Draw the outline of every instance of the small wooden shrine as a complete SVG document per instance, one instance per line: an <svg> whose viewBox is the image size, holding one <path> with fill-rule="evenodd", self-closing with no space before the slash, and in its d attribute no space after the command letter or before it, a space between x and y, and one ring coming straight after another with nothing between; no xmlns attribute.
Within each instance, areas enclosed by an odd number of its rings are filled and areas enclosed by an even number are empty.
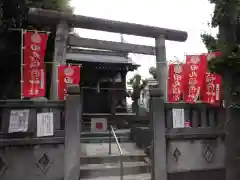
<svg viewBox="0 0 240 180"><path fill-rule="evenodd" d="M84 114L93 113L111 113L112 111L119 112L126 112L127 110L126 98L127 94L126 89L126 76L127 72L135 70L138 66L129 58L127 53L116 52L112 51L105 51L88 49L70 48L67 54L67 63L77 64L81 64L81 77L80 84L82 96L82 110Z"/></svg>

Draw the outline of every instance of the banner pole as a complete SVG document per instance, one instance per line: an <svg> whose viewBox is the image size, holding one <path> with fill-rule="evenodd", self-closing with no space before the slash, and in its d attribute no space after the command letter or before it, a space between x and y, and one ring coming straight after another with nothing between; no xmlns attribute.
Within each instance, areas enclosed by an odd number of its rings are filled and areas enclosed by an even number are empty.
<svg viewBox="0 0 240 180"><path fill-rule="evenodd" d="M56 96L58 100L60 99L59 92L59 80L60 82L59 77L59 68L60 64L58 63L54 64L56 63L53 64L56 66L57 76L56 82L57 80L56 92L57 96Z"/></svg>
<svg viewBox="0 0 240 180"><path fill-rule="evenodd" d="M20 67L21 73L21 81L20 79L21 85L21 100L23 100L23 83L24 81L23 76L23 72L24 60L24 56L23 52L24 48L24 41L23 43L24 39L24 31L25 30L21 29L21 63Z"/></svg>
<svg viewBox="0 0 240 180"><path fill-rule="evenodd" d="M12 28L8 28L9 31L23 31L36 32L37 31L39 33L52 33L50 31L46 31L32 30L26 29Z"/></svg>

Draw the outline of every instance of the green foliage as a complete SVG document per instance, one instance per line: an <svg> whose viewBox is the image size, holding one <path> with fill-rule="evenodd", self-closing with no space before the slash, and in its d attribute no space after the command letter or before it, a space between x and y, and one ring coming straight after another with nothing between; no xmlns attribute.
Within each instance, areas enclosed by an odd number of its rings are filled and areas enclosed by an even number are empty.
<svg viewBox="0 0 240 180"><path fill-rule="evenodd" d="M133 90L133 93L128 92L130 93L129 94L134 102L135 101L138 99L139 99L141 90L145 88L147 85L147 81L146 79L142 79L141 75L140 74L136 74L126 83L131 86Z"/></svg>
<svg viewBox="0 0 240 180"><path fill-rule="evenodd" d="M55 10L62 11L68 11L72 12L72 10L69 5L69 0L29 0L28 2L28 6L31 7L35 7L39 8Z"/></svg>
<svg viewBox="0 0 240 180"><path fill-rule="evenodd" d="M152 75L152 76L155 80L157 76L156 73L156 67L150 67L149 70L149 74Z"/></svg>
<svg viewBox="0 0 240 180"><path fill-rule="evenodd" d="M202 34L201 37L205 45L209 52L216 52L214 51L218 50L218 48L217 39L216 39L212 36L209 34Z"/></svg>
<svg viewBox="0 0 240 180"><path fill-rule="evenodd" d="M129 85L133 88L133 89L138 88L142 89L146 87L147 83L147 80L143 79L142 78L140 74L135 74L132 78L131 77L127 83Z"/></svg>
<svg viewBox="0 0 240 180"><path fill-rule="evenodd" d="M2 4L0 2L0 28L2 25L3 13Z"/></svg>
<svg viewBox="0 0 240 180"><path fill-rule="evenodd" d="M215 6L214 13L211 22L211 26L219 28L219 33L217 37L218 38L214 38L210 35L206 33L201 36L204 43L209 52L219 50L222 55L216 58L209 61L208 66L210 71L215 72L222 75L223 79L224 91L224 98L228 103L230 108L232 104L239 104L240 100L240 83L239 79L240 75L240 23L239 19L240 13L240 0L210 0L210 3L213 3Z"/></svg>
<svg viewBox="0 0 240 180"><path fill-rule="evenodd" d="M223 74L230 71L237 74L240 72L240 53L239 49L240 39L240 24L238 18L240 14L240 5L239 0L230 0L232 1L224 0L210 0L210 3L213 3L215 6L214 12L211 23L211 27L219 27L219 33L217 39L208 34L202 34L201 36L204 43L209 52L212 52L218 50L222 53L222 56L214 59L209 62L209 69L214 72L224 75Z"/></svg>

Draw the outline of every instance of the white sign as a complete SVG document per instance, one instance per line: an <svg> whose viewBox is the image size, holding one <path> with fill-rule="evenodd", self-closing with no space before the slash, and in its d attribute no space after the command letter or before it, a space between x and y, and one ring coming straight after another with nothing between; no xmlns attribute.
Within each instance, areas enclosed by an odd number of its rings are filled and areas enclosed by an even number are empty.
<svg viewBox="0 0 240 180"><path fill-rule="evenodd" d="M37 116L37 137L53 136L54 135L53 124L53 112L50 112L46 113L38 113Z"/></svg>
<svg viewBox="0 0 240 180"><path fill-rule="evenodd" d="M24 109L20 110L11 110L10 113L9 129L9 133L20 132L26 132L28 128L28 124L29 114L30 110L28 109Z"/></svg>
<svg viewBox="0 0 240 180"><path fill-rule="evenodd" d="M91 132L105 132L107 129L107 119L105 118L91 118Z"/></svg>
<svg viewBox="0 0 240 180"><path fill-rule="evenodd" d="M172 109L173 123L173 128L182 128L186 127L184 125L185 120L184 117L184 109Z"/></svg>

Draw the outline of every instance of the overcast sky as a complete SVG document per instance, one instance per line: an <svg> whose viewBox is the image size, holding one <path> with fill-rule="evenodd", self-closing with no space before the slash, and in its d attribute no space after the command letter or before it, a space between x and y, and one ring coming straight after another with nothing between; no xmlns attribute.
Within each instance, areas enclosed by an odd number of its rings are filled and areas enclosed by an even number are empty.
<svg viewBox="0 0 240 180"><path fill-rule="evenodd" d="M210 32L214 35L216 34L216 30L209 28L207 24L210 20L213 12L213 6L206 0L83 0L72 0L71 5L74 9L75 14L108 19L141 24L174 29L183 30L188 32L188 41L182 43L166 41L166 46L167 60L170 61L176 56L180 60L184 60L184 54L197 54L206 52L205 47L200 38L200 34L205 31ZM88 30L80 29L76 29L76 31L80 36L90 38L105 40L120 41L120 36L119 34ZM137 70L145 77L148 77L148 68L155 65L155 56L139 55L131 55L134 61L142 66ZM149 45L154 45L154 39L125 35L124 36L124 40L130 43Z"/></svg>

